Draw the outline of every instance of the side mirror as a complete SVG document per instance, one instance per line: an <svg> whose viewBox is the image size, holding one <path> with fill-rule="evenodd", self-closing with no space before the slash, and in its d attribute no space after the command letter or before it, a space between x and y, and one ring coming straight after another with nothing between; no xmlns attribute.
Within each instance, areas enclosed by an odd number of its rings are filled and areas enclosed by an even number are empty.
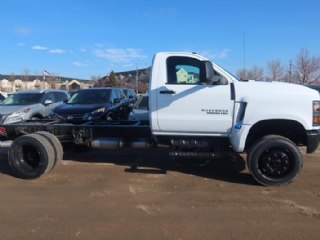
<svg viewBox="0 0 320 240"><path fill-rule="evenodd" d="M207 61L205 63L205 67L206 79L205 79L207 84L212 84L214 81L214 72L213 67L211 62Z"/></svg>
<svg viewBox="0 0 320 240"><path fill-rule="evenodd" d="M213 84L218 85L216 84L224 85L228 84L228 82L226 78L219 74L216 74L213 67L212 63L210 61L206 61L205 63L205 67L206 79L205 83L209 85Z"/></svg>
<svg viewBox="0 0 320 240"><path fill-rule="evenodd" d="M51 100L45 100L44 105L48 105L53 103L53 101Z"/></svg>
<svg viewBox="0 0 320 240"><path fill-rule="evenodd" d="M120 103L120 99L119 98L115 98L113 102L115 104Z"/></svg>

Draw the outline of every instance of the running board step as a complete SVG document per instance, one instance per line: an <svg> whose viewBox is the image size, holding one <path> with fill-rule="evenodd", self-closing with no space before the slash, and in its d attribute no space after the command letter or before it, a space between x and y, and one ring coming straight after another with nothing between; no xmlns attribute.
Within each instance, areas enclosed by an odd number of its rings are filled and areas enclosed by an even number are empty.
<svg viewBox="0 0 320 240"><path fill-rule="evenodd" d="M169 152L169 156L174 157L197 157L208 158L208 157L212 158L217 156L217 154L212 152L188 152L172 151L174 152Z"/></svg>

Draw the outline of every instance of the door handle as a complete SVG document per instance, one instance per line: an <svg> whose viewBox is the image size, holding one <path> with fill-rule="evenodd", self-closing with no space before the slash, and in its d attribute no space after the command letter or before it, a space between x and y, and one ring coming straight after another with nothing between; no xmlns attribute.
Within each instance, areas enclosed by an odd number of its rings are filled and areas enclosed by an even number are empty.
<svg viewBox="0 0 320 240"><path fill-rule="evenodd" d="M160 94L175 94L176 92L172 90L162 90L161 89Z"/></svg>

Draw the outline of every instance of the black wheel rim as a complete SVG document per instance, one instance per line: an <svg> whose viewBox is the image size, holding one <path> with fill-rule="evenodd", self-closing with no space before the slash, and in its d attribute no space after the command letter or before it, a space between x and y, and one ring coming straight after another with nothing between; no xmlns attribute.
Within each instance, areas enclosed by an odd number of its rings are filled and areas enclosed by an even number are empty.
<svg viewBox="0 0 320 240"><path fill-rule="evenodd" d="M34 170L38 168L39 168L40 164L41 158L40 154L35 147L31 145L25 144L19 148L19 156L18 160L21 166L28 170Z"/></svg>
<svg viewBox="0 0 320 240"><path fill-rule="evenodd" d="M262 174L269 178L281 178L288 175L292 170L293 168L292 157L289 151L285 149L277 148L272 148L264 151L259 159L258 166Z"/></svg>

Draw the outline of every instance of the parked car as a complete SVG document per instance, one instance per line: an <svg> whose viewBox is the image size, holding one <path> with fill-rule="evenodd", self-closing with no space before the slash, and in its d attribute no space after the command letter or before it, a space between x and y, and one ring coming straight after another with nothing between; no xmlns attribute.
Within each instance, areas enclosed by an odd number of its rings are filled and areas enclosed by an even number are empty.
<svg viewBox="0 0 320 240"><path fill-rule="evenodd" d="M320 94L320 84L310 84L312 85L307 85L307 87L317 90Z"/></svg>
<svg viewBox="0 0 320 240"><path fill-rule="evenodd" d="M6 98L8 97L8 94L5 92L0 92L0 102L1 102Z"/></svg>
<svg viewBox="0 0 320 240"><path fill-rule="evenodd" d="M140 96L137 101L129 115L128 120L135 121L149 121L149 110L148 99L148 95L146 94L144 94Z"/></svg>
<svg viewBox="0 0 320 240"><path fill-rule="evenodd" d="M14 93L10 95L1 103L0 108L0 123L8 124L13 123L20 122L25 120L38 119L42 119L48 117L50 112L56 107L69 97L67 92L62 90L46 90L37 89L33 90L27 90Z"/></svg>
<svg viewBox="0 0 320 240"><path fill-rule="evenodd" d="M129 100L129 107L132 109L138 98L138 97L134 89L128 88L122 88L123 91L126 96Z"/></svg>
<svg viewBox="0 0 320 240"><path fill-rule="evenodd" d="M87 121L96 120L111 120L126 119L129 111L128 106L128 100L125 96L123 92L120 88L113 88L98 88L82 89L77 91L71 98L61 105L54 109L51 115L51 118L59 119L66 122L79 123Z"/></svg>

